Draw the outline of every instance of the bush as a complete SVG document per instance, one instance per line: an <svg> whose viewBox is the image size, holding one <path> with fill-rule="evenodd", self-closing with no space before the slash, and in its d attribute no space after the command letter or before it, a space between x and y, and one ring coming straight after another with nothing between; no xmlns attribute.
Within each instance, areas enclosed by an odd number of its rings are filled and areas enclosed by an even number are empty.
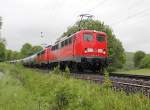
<svg viewBox="0 0 150 110"><path fill-rule="evenodd" d="M137 51L134 55L134 65L135 67L139 67L142 59L145 57L145 53L142 51Z"/></svg>
<svg viewBox="0 0 150 110"><path fill-rule="evenodd" d="M61 71L59 66L56 66L52 72L54 74L62 74L62 71Z"/></svg>
<svg viewBox="0 0 150 110"><path fill-rule="evenodd" d="M108 88L112 87L112 83L109 77L109 74L106 70L104 73L104 81L103 86L104 88Z"/></svg>
<svg viewBox="0 0 150 110"><path fill-rule="evenodd" d="M140 68L150 68L150 55L145 56L143 59L142 59L140 64Z"/></svg>
<svg viewBox="0 0 150 110"><path fill-rule="evenodd" d="M107 69L108 72L111 72L116 71L116 68L110 65Z"/></svg>
<svg viewBox="0 0 150 110"><path fill-rule="evenodd" d="M68 65L65 69L65 70L63 74L66 78L70 78L70 71L68 67Z"/></svg>
<svg viewBox="0 0 150 110"><path fill-rule="evenodd" d="M5 55L6 48L4 43L0 42L0 62L5 61L6 53Z"/></svg>

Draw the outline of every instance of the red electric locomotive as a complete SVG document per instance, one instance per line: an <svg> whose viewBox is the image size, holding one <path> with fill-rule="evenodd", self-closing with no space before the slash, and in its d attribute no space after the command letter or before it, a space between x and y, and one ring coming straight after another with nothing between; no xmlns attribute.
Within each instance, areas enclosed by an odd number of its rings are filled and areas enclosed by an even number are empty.
<svg viewBox="0 0 150 110"><path fill-rule="evenodd" d="M104 32L100 32L92 30L81 30L72 35L71 36L62 38L59 40L52 46L46 48L44 54L46 60L44 60L44 56L42 61L46 62L46 64L50 67L59 64L62 69L66 67L67 66L72 69L75 67L79 70L82 71L85 69L89 69L93 71L103 71L103 68L107 66L108 64L108 55L107 40L107 36Z"/></svg>

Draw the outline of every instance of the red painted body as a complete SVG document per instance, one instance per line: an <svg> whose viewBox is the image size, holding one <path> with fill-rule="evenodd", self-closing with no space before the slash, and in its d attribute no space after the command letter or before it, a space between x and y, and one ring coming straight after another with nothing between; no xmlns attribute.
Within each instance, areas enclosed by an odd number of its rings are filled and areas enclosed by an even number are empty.
<svg viewBox="0 0 150 110"><path fill-rule="evenodd" d="M68 58L79 57L98 57L107 58L108 56L107 41L107 37L105 33L104 32L100 32L88 30L83 30L78 32L73 35L72 36L72 43L65 46L61 48L55 50L51 50L51 51L47 53L52 55L52 57L49 57L48 61L51 62L51 61L54 62L58 60L60 60L60 61ZM84 41L83 36L85 34L89 34L93 35L93 40L89 41ZM103 36L105 40L104 42L100 42L96 40L97 35L99 35ZM86 52L87 47L88 48L91 48L95 51L91 52ZM102 52L100 53L99 54L98 49L102 49L106 51L104 53ZM64 40L60 41L61 42Z"/></svg>

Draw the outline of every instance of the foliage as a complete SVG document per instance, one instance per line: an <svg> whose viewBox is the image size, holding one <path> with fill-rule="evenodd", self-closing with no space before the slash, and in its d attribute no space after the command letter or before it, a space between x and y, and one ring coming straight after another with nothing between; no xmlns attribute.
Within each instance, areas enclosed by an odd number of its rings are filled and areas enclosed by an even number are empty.
<svg viewBox="0 0 150 110"><path fill-rule="evenodd" d="M5 50L6 50L5 45L4 43L0 42L0 62L5 60L5 55L6 57Z"/></svg>
<svg viewBox="0 0 150 110"><path fill-rule="evenodd" d="M10 50L6 50L6 60L10 61L11 59L12 61L12 52L14 51Z"/></svg>
<svg viewBox="0 0 150 110"><path fill-rule="evenodd" d="M118 69L123 67L123 63L124 65L126 60L126 56L124 50L124 49L121 42L117 39L115 37L114 35L114 37L110 37L108 40L108 47L110 50L111 52L112 50L112 54L110 56L112 59L112 66L111 64L109 68L115 68L113 69L117 68L118 68Z"/></svg>
<svg viewBox="0 0 150 110"><path fill-rule="evenodd" d="M13 51L8 49L4 52L6 52L6 59L4 60L8 61L13 60L21 59L22 57L21 53L17 51Z"/></svg>
<svg viewBox="0 0 150 110"><path fill-rule="evenodd" d="M23 56L19 53L21 52L13 51L12 54L12 60L16 59L14 60L19 59Z"/></svg>
<svg viewBox="0 0 150 110"><path fill-rule="evenodd" d="M108 88L112 87L112 83L109 77L109 71L108 73L105 69L104 76L104 81L103 86L104 88Z"/></svg>
<svg viewBox="0 0 150 110"><path fill-rule="evenodd" d="M150 55L146 55L141 61L140 64L140 68L150 68Z"/></svg>
<svg viewBox="0 0 150 110"><path fill-rule="evenodd" d="M43 48L40 46L33 46L32 49L32 54L34 54L42 50Z"/></svg>
<svg viewBox="0 0 150 110"><path fill-rule="evenodd" d="M57 65L51 73L54 74L55 74L59 75L57 74L62 75L66 78L70 78L70 71L68 67L66 67L64 71L59 69L61 68L58 66Z"/></svg>
<svg viewBox="0 0 150 110"><path fill-rule="evenodd" d="M121 92L116 92L110 89L106 89L96 84L88 82L70 78L66 78L61 75L51 74L45 74L29 69L27 69L19 65L14 65L2 64L1 62L0 67L0 72L1 70L5 73L4 74L0 81L0 108L4 110L6 106L8 110L75 110L73 109L80 110L134 110L149 110L150 106L150 102L149 99L141 95L136 94L134 95L130 95L129 93L128 97L125 93Z"/></svg>
<svg viewBox="0 0 150 110"><path fill-rule="evenodd" d="M134 55L134 65L135 67L139 67L140 64L142 59L145 57L145 53L142 51L137 51Z"/></svg>
<svg viewBox="0 0 150 110"><path fill-rule="evenodd" d="M2 44L6 45L6 41L5 38L1 38L0 36L0 43L4 43Z"/></svg>
<svg viewBox="0 0 150 110"><path fill-rule="evenodd" d="M107 25L103 24L105 23L97 20L84 20L80 22L79 21L78 21L72 26L68 27L67 31L63 33L62 37L71 35L72 34L80 30L81 29L88 29L93 30L106 32L108 37L108 45L110 56L112 59L112 66L109 68L113 68L115 70L117 68L122 68L124 63L125 63L125 54L124 49L121 42L117 39L111 28ZM79 23L80 23L80 27L79 28Z"/></svg>
<svg viewBox="0 0 150 110"><path fill-rule="evenodd" d="M66 78L70 78L70 71L68 67L68 65L65 69L65 70L63 74Z"/></svg>
<svg viewBox="0 0 150 110"><path fill-rule="evenodd" d="M21 54L24 56L22 57L26 57L32 55L32 45L28 43L26 43L22 46L21 50Z"/></svg>
<svg viewBox="0 0 150 110"><path fill-rule="evenodd" d="M21 52L9 50L10 49L6 49L5 44L6 43L2 40L0 40L0 61L5 61L6 60L7 61L20 59L36 53L42 50L43 48L40 46L32 46L32 45L28 43L24 44L21 50Z"/></svg>
<svg viewBox="0 0 150 110"><path fill-rule="evenodd" d="M61 67L57 66L56 66L52 72L54 74L62 74L62 72L59 68Z"/></svg>
<svg viewBox="0 0 150 110"><path fill-rule="evenodd" d="M42 50L43 48L40 46L32 46L31 44L27 43L26 43L22 46L21 51L21 53L22 57L26 57L34 54Z"/></svg>

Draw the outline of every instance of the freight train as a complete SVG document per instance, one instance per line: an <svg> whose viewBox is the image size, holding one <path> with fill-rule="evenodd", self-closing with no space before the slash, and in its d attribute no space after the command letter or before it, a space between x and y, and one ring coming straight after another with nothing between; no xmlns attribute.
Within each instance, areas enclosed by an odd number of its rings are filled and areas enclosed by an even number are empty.
<svg viewBox="0 0 150 110"><path fill-rule="evenodd" d="M59 65L60 69L64 69L67 65L71 71L75 69L79 71L89 70L94 71L98 71L102 72L108 65L109 64L107 40L107 36L106 33L93 30L81 30L71 35L61 38L54 43L54 45L50 45L45 48L41 51L33 55L23 59L19 60L17 60L17 62L21 62L23 65L31 67L46 67L50 69L55 67Z"/></svg>

